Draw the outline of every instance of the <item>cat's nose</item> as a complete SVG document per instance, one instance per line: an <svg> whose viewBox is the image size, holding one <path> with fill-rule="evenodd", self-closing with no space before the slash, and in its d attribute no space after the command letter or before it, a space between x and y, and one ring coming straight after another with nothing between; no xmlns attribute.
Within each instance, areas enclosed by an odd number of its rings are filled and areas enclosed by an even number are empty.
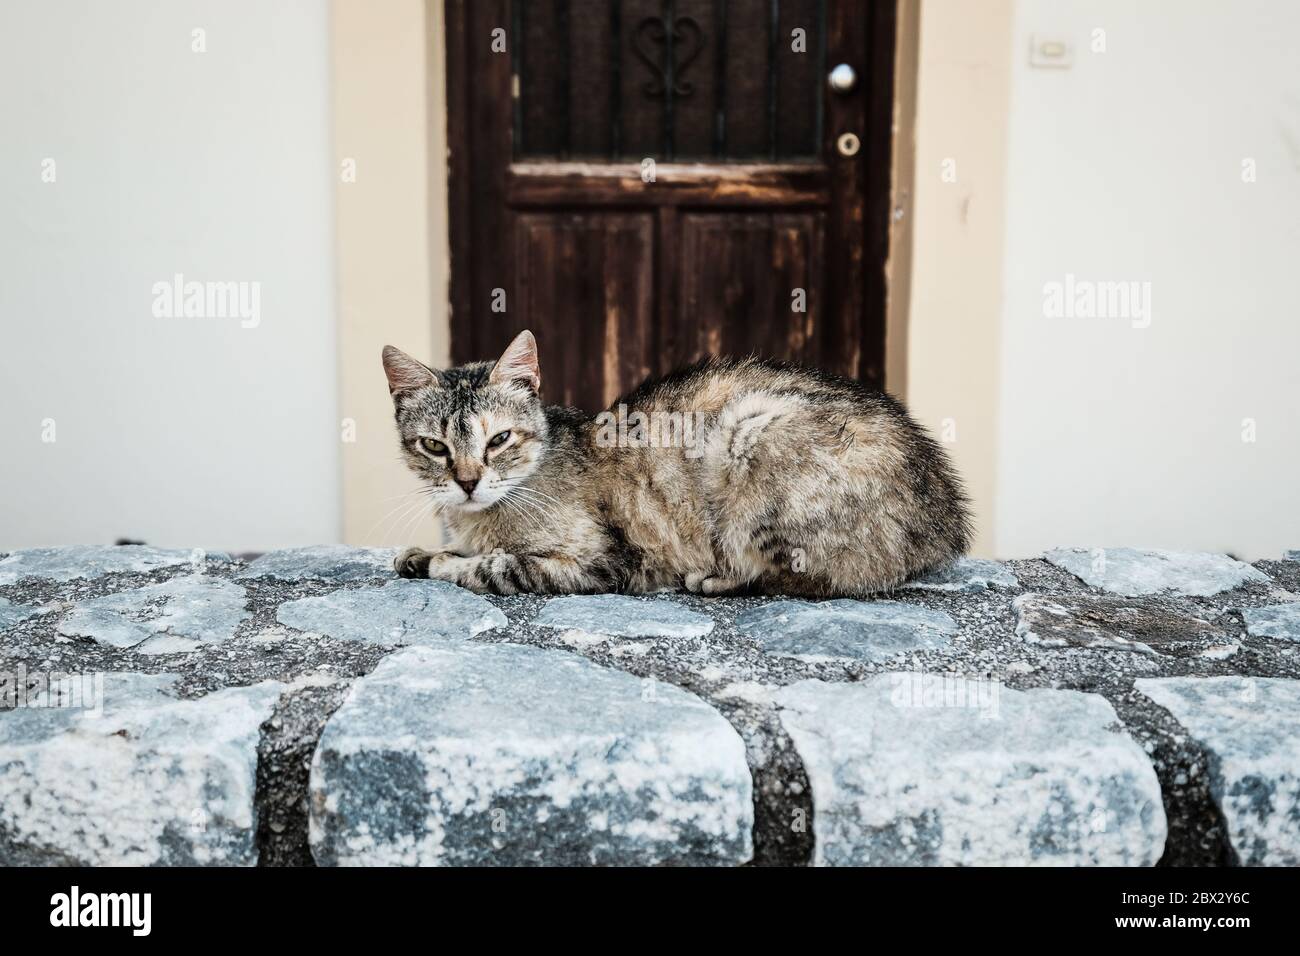
<svg viewBox="0 0 1300 956"><path fill-rule="evenodd" d="M458 478L454 480L465 492L468 497L472 497L474 491L479 481L478 478L463 480Z"/></svg>

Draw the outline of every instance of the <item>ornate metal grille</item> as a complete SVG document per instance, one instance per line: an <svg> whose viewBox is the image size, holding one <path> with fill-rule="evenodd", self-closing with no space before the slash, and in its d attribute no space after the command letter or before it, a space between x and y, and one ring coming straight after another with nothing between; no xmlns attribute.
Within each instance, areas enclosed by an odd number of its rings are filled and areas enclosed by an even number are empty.
<svg viewBox="0 0 1300 956"><path fill-rule="evenodd" d="M513 0L510 50L515 81L514 146L516 157L618 161L630 159L753 161L810 160L819 156L822 128L821 78L825 68L825 0Z"/></svg>

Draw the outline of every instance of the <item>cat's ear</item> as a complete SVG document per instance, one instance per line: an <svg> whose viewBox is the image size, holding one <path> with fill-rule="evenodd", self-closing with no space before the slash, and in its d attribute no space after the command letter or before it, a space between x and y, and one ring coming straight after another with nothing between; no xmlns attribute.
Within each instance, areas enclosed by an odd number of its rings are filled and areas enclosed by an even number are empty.
<svg viewBox="0 0 1300 956"><path fill-rule="evenodd" d="M489 378L490 384L505 384L513 382L519 382L526 385L536 393L540 388L540 373L536 340L531 332L525 329L515 337L495 364Z"/></svg>
<svg viewBox="0 0 1300 956"><path fill-rule="evenodd" d="M416 389L436 384L437 380L432 370L395 347L388 345L382 350L382 360L391 395L395 397L398 392Z"/></svg>

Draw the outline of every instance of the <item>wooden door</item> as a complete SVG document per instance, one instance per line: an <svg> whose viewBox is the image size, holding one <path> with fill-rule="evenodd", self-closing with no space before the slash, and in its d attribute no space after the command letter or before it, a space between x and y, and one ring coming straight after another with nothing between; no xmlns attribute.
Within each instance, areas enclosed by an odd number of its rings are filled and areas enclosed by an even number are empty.
<svg viewBox="0 0 1300 956"><path fill-rule="evenodd" d="M887 253L891 113L895 7L887 0L446 0L450 162L452 350L456 362L495 357L517 331L531 327L539 341L545 399L597 411L648 376L710 354L759 354L818 366L881 387L883 383L884 311L883 267Z"/></svg>

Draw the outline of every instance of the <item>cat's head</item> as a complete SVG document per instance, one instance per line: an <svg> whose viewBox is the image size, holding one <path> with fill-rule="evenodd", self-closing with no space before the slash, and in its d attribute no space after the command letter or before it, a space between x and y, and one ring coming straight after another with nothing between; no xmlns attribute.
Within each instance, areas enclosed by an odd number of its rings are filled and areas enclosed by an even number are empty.
<svg viewBox="0 0 1300 956"><path fill-rule="evenodd" d="M548 445L547 421L538 394L540 379L536 341L530 331L520 332L496 362L480 362L444 370L433 370L390 345L385 347L382 354L404 459L416 474L427 483L433 503L443 507L473 511L491 507L538 467Z"/></svg>

